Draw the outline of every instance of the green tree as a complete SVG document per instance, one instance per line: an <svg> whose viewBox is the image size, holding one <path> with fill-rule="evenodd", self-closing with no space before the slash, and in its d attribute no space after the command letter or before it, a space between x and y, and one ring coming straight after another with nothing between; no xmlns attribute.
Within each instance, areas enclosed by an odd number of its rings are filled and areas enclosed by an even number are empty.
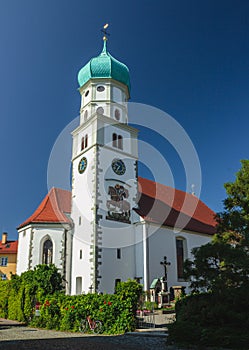
<svg viewBox="0 0 249 350"><path fill-rule="evenodd" d="M62 290L63 288L62 281L62 277L57 268L55 265L51 264L52 265L37 265L34 269L34 274L33 276L35 285L37 286L37 290L40 295L43 296L54 294L54 293Z"/></svg>
<svg viewBox="0 0 249 350"><path fill-rule="evenodd" d="M248 329L249 325L248 315L249 311L249 300L248 296L249 282L249 246L248 242L249 230L249 160L243 160L241 168L237 174L234 182L224 184L228 196L224 201L224 212L217 214L217 233L211 242L193 250L193 261L187 260L185 264L185 278L190 279L192 291L201 293L194 293L178 301L176 305L176 322L169 327L170 339L177 342L184 342L201 345L230 347L238 349L248 349L249 339Z"/></svg>
<svg viewBox="0 0 249 350"><path fill-rule="evenodd" d="M51 264L52 265L38 265L32 270L27 271L21 274L21 279L22 283L29 287L30 293L36 296L42 297L53 294L58 291L61 291L63 288L62 281L62 277L55 265Z"/></svg>
<svg viewBox="0 0 249 350"><path fill-rule="evenodd" d="M239 245L248 251L249 241L249 160L241 160L242 167L236 175L236 178L234 182L229 182L224 185L227 193L227 197L224 201L224 211L217 215L218 224L217 229L217 235L215 239L222 242L227 242L235 245Z"/></svg>
<svg viewBox="0 0 249 350"><path fill-rule="evenodd" d="M242 166L238 173L234 182L229 182L224 185L227 193L227 197L224 201L224 212L217 214L217 233L213 238L212 242L200 247L193 249L194 261L187 260L185 264L185 278L190 279L192 287L194 291L205 289L217 292L219 291L223 293L225 289L232 289L249 287L249 160L241 160Z"/></svg>

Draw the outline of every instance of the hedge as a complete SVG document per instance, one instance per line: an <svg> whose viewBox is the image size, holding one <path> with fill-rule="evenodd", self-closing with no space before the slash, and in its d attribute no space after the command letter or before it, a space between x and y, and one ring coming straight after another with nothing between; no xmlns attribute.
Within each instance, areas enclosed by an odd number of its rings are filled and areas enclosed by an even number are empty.
<svg viewBox="0 0 249 350"><path fill-rule="evenodd" d="M103 332L107 334L120 334L136 329L136 311L138 300L142 292L142 286L132 279L125 282L120 282L116 290L116 294L85 294L74 296L66 295L61 289L60 282L58 288L54 288L53 293L46 294L37 283L37 276L33 278L37 271L29 272L21 275L21 277L15 276L9 281L0 281L0 317L20 321L33 326L49 329L68 331L78 331L79 327L80 321L88 316L95 320L100 320L103 325ZM35 309L39 304L40 316L36 316ZM43 267L37 272L47 273ZM49 273L51 274L50 268Z"/></svg>
<svg viewBox="0 0 249 350"><path fill-rule="evenodd" d="M235 349L248 349L249 339L249 335L248 331L249 325L249 300L247 291L238 289L236 290L226 290L223 294L209 293L203 293L186 296L179 300L176 304L176 322L169 326L169 342L173 342L181 344L191 344L204 346L217 346Z"/></svg>

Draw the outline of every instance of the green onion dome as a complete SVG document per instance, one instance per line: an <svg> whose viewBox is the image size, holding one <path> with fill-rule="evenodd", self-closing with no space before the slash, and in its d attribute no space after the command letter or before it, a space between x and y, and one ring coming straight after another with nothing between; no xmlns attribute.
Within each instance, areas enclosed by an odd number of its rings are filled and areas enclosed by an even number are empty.
<svg viewBox="0 0 249 350"><path fill-rule="evenodd" d="M100 55L91 59L85 66L81 68L78 74L78 82L81 87L91 79L98 78L111 78L124 84L128 87L128 89L130 94L130 83L129 70L127 66L111 56L106 47L106 42L104 39L104 44L103 49Z"/></svg>

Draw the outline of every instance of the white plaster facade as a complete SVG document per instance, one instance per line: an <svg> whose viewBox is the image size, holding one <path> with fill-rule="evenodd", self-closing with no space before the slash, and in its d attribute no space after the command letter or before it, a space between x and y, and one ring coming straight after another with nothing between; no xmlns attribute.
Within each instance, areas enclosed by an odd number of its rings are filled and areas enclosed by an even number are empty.
<svg viewBox="0 0 249 350"><path fill-rule="evenodd" d="M211 239L210 235L182 230L179 232L170 227L166 227L151 223L142 220L139 224L136 225L136 235L142 240L137 246L137 275L142 277L141 281L144 285L144 290L149 290L150 285L154 279L163 276L164 272L163 268L160 263L165 255L170 263L167 269L168 274L167 276L167 280L169 288L172 286L185 286L188 292L188 283L183 279L178 277L177 270L177 258L176 239L179 238L184 240L184 259L190 259L193 257L191 253L192 249L208 243Z"/></svg>

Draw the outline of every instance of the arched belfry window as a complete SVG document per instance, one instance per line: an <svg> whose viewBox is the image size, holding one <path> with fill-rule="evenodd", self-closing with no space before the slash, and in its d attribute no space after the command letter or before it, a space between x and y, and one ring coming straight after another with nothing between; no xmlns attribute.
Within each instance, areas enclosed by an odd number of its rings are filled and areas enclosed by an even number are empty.
<svg viewBox="0 0 249 350"><path fill-rule="evenodd" d="M85 146L85 141L84 137L82 137L81 142L81 150L84 150Z"/></svg>
<svg viewBox="0 0 249 350"><path fill-rule="evenodd" d="M118 137L118 147L119 149L123 149L123 138L120 134Z"/></svg>
<svg viewBox="0 0 249 350"><path fill-rule="evenodd" d="M89 147L88 146L88 136L86 133L85 138L85 148Z"/></svg>
<svg viewBox="0 0 249 350"><path fill-rule="evenodd" d="M117 134L115 133L113 133L112 138L112 143L113 147L117 147Z"/></svg>
<svg viewBox="0 0 249 350"><path fill-rule="evenodd" d="M183 279L184 265L184 261L186 257L186 241L185 239L181 237L177 237L176 240L176 246L177 264L177 275L178 279Z"/></svg>
<svg viewBox="0 0 249 350"><path fill-rule="evenodd" d="M51 240L52 239L46 239L44 243L43 242L42 259L42 263L47 265L52 264L53 260L53 244Z"/></svg>

